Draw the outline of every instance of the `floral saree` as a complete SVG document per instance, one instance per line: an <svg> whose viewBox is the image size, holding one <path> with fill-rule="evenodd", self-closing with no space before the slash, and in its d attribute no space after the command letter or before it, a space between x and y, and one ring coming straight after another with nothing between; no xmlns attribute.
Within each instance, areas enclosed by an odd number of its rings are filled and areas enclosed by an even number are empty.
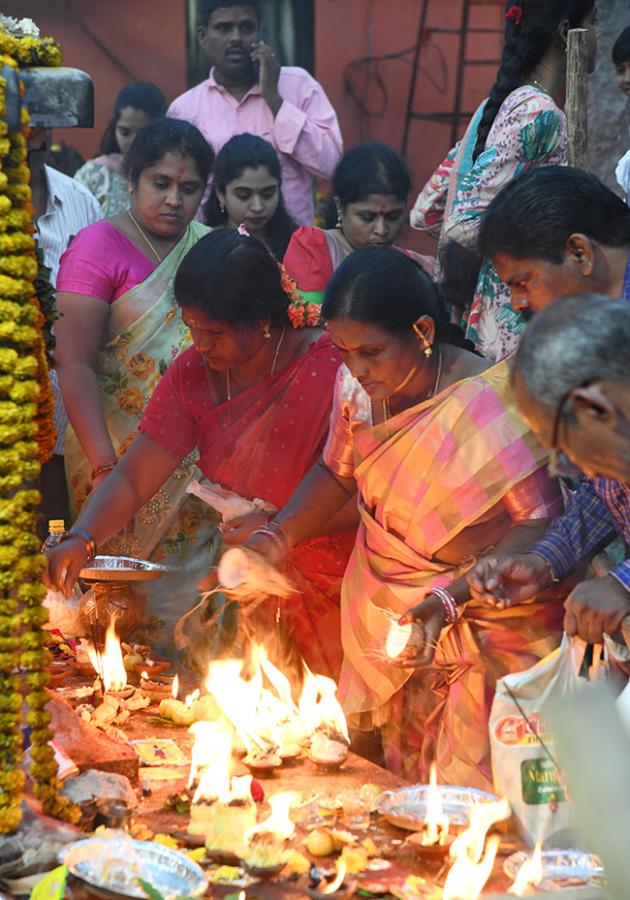
<svg viewBox="0 0 630 900"><path fill-rule="evenodd" d="M544 453L520 418L510 393L507 363L500 363L479 376L457 383L434 397L376 426L357 428L353 432L354 475L359 489L361 522L342 588L342 636L345 656L340 685L341 700L352 725L362 729L381 728L387 767L413 780L427 779L429 763L436 759L441 782L491 788L487 722L496 679L508 672L526 668L558 645L562 606L534 601L504 611L468 604L459 623L443 630L431 666L414 671L393 666L382 653L391 620L417 604L436 586L447 586L474 564L472 555L455 565L440 562L440 551L465 529L486 521L509 494L544 465ZM556 514L559 500L551 493L547 506L537 507L536 519Z"/></svg>
<svg viewBox="0 0 630 900"><path fill-rule="evenodd" d="M177 245L150 275L111 303L107 337L99 355L97 376L107 425L116 453L121 457L135 436L142 413L160 379L178 353L190 345L190 334L179 313L173 291L173 280L180 262L196 241L208 232L208 227L193 221ZM148 611L156 626L170 626L158 635L156 644L167 650L173 624L197 597L196 584L211 565L218 545L216 519L199 500L184 493L186 486L198 473L195 454L191 453L162 487L139 511L126 530L110 540L100 551L117 555L126 555L158 561L173 568L173 574L157 582L147 582L143 588L148 596ZM91 489L91 475L89 463L73 430L69 428L66 439L65 457L68 482L74 515L80 509Z"/></svg>

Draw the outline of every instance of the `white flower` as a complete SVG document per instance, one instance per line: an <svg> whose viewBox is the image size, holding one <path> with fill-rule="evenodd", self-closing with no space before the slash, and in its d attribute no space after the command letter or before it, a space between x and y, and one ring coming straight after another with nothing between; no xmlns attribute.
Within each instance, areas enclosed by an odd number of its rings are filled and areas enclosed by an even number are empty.
<svg viewBox="0 0 630 900"><path fill-rule="evenodd" d="M0 15L0 27L16 38L31 37L40 37L40 30L33 20L29 18L18 19L10 16Z"/></svg>

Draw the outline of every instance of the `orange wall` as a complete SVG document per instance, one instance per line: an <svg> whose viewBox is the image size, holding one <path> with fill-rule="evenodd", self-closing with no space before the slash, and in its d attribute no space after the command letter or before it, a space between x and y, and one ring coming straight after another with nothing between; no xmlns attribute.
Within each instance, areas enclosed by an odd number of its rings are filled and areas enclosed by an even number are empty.
<svg viewBox="0 0 630 900"><path fill-rule="evenodd" d="M125 84L133 80L151 81L159 85L169 101L186 88L185 0L2 0L2 12L19 17L28 15L38 24L42 33L54 36L61 44L66 65L80 68L92 75L95 85L95 129L60 129L55 136L78 148L87 159L95 155L103 132L111 116L116 95Z"/></svg>
<svg viewBox="0 0 630 900"><path fill-rule="evenodd" d="M341 121L346 147L365 140L379 140L401 149L411 71L411 52L402 61L391 60L381 63L378 70L387 91L388 106L381 116L370 118L363 115L344 87L344 72L349 62L366 57L400 52L415 45L421 7L421 0L316 0L315 12L316 32L316 73L336 108ZM463 0L430 0L420 65L428 70L438 87L433 86L424 74L417 81L414 108L425 112L447 111L453 108L458 54L458 36L435 33L435 28L459 28ZM449 125L417 120L411 126L407 155L414 177L414 197L450 148L451 131ZM475 110L494 80L502 43L501 33L491 34L469 34L467 48L467 58L493 60L492 66L467 66L463 86L463 111ZM469 25L475 28L503 29L502 3L487 1L472 4ZM371 68L371 81L366 85L366 68L356 72L354 80L371 109L378 108L383 100L376 83L376 68ZM407 234L406 243L429 250L435 245L427 239ZM465 119L458 138L465 128Z"/></svg>

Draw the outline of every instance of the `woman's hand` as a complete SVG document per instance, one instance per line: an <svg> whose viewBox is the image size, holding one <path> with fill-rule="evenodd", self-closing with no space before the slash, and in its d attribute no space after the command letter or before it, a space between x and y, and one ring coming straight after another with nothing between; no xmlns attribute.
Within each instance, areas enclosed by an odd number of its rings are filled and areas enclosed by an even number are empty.
<svg viewBox="0 0 630 900"><path fill-rule="evenodd" d="M82 536L77 535L68 537L55 546L44 550L44 554L47 561L47 567L43 577L44 583L48 588L62 592L65 596L69 596L78 578L80 570L84 567L88 559L86 543Z"/></svg>
<svg viewBox="0 0 630 900"><path fill-rule="evenodd" d="M441 631L446 626L446 614L441 600L435 594L428 594L422 602L411 609L399 619L399 624L415 623L412 633L412 641L415 633L420 642L420 647L415 656L402 658L395 663L405 668L416 668L428 665L432 662Z"/></svg>
<svg viewBox="0 0 630 900"><path fill-rule="evenodd" d="M224 523L219 527L222 537L224 543L230 545L244 544L256 530L269 522L270 518L270 513L263 511L257 511L240 516L235 517Z"/></svg>
<svg viewBox="0 0 630 900"><path fill-rule="evenodd" d="M550 586L553 580L550 567L542 557L534 553L524 553L499 556L489 556L482 559L466 574L473 599L499 609L504 609L534 597Z"/></svg>

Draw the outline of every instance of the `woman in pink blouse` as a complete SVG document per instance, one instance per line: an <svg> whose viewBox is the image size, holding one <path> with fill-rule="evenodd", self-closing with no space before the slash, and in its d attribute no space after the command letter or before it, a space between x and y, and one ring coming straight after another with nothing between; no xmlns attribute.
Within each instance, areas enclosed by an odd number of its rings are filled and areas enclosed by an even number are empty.
<svg viewBox="0 0 630 900"><path fill-rule="evenodd" d="M215 155L198 130L188 123L163 118L147 125L138 134L126 159L131 195L131 208L79 231L62 258L57 284L57 302L61 317L56 327L58 378L70 421L64 452L73 514L78 511L92 488L106 478L135 435L145 404L174 356L190 344L190 335L175 304L172 283L181 259L208 229L194 219ZM176 565L183 562L180 548L186 544L186 565L195 584L195 545L207 539L202 530L182 541L182 516L190 518L183 488L196 469L192 457L175 476L138 514L125 533L112 540L106 552L157 559ZM175 600L177 593L162 580L159 590Z"/></svg>

